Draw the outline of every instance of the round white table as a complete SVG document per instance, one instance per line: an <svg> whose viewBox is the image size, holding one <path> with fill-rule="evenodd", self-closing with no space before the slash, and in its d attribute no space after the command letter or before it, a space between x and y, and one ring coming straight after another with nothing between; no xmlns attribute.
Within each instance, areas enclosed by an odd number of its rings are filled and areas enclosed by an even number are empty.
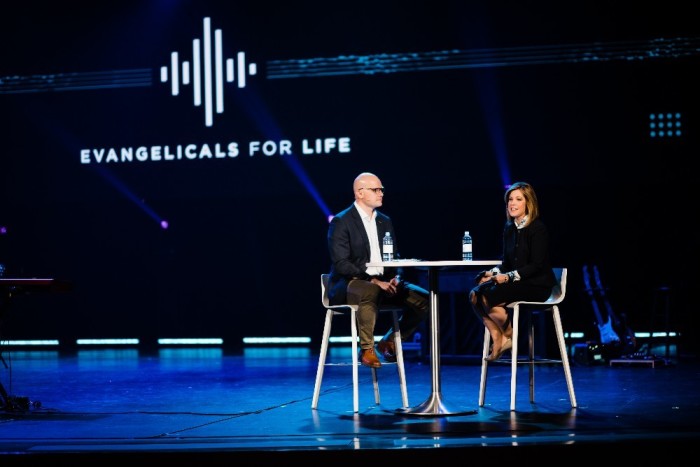
<svg viewBox="0 0 700 467"><path fill-rule="evenodd" d="M426 261L414 259L399 260L365 263L369 267L414 267L428 269L430 304L430 330L431 337L430 341L431 377L431 393L423 403L413 407L396 409L394 413L407 415L426 416L443 416L476 414L477 410L460 409L452 406L443 399L441 389L439 305L438 299L439 291L438 287L439 271L446 268L493 267L501 264L501 260L443 261ZM465 294L469 292L465 289Z"/></svg>

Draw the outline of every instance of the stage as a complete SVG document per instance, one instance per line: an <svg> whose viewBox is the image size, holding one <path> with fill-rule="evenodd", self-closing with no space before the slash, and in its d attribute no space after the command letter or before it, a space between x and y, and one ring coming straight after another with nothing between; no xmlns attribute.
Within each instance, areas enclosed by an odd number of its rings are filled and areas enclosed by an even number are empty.
<svg viewBox="0 0 700 467"><path fill-rule="evenodd" d="M369 368L360 367L360 413L352 413L352 381L349 367L326 367L318 409L310 409L319 349L307 347L262 348L253 346L230 356L219 348L164 348L147 354L136 349L88 349L71 352L4 349L2 354L8 367L0 370L9 401L0 417L0 449L3 464L43 465L60 461L74 465L118 459L158 460L176 463L288 462L292 460L446 460L461 456L472 459L483 456L518 459L527 452L540 455L538 462L598 461L613 447L623 447L626 460L648 461L648 455L670 447L669 454L691 447L700 437L698 425L700 365L696 359L677 358L662 367L571 363L578 407L571 409L561 365L538 365L535 374L535 404L529 403L526 366L520 370L516 412L509 411L510 368L507 363L490 365L485 407L478 407L480 365L478 356L449 359L442 363L442 396L452 404L475 413L457 416L401 416L394 412L402 403L394 364L378 369L381 403L375 405ZM420 404L431 393L431 366L419 356L408 357L406 364L409 404ZM349 356L344 346L330 349L329 357L341 361ZM566 459L543 457L562 453Z"/></svg>

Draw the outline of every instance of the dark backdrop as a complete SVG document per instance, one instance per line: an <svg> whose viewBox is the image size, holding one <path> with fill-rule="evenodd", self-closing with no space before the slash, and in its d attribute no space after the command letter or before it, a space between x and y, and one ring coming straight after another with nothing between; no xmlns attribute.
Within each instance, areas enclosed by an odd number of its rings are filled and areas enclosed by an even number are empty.
<svg viewBox="0 0 700 467"><path fill-rule="evenodd" d="M599 264L614 305L638 330L646 330L656 289L666 284L672 286L674 322L687 337L686 349L694 349L696 318L686 307L697 249L692 230L680 231L692 219L691 164L697 152L698 54L649 50L654 40L697 37L691 14L672 4L662 11L636 11L618 4L532 8L515 1L490 8L457 1L408 5L403 2L281 5L256 2L119 2L118 6L14 7L0 19L0 184L1 261L10 276L63 277L75 284L72 293L21 299L3 332L5 338L141 337L220 337L237 346L243 336L320 336L319 274L330 269L326 245L327 217L352 203L352 179L363 170L378 174L387 188L383 211L393 217L403 257L458 260L463 230L471 230L476 259L498 257L504 216L503 186L518 180L530 181L538 192L543 218L551 230L554 263L570 268L569 296L565 309L568 329L594 333L593 314L583 292L581 265ZM242 50L259 69L242 90L225 84L225 110L206 128L202 109L193 107L191 85L174 98L159 77L174 50L190 61L192 39L201 37L204 16L223 32L224 59ZM241 155L219 159L82 164L79 156L82 149L222 143L239 142ZM333 74L272 77L273 66L351 57L364 57L365 73L338 66ZM410 69L391 68L388 58L397 53L405 60L453 51L491 58L472 63L452 61L442 68L429 59ZM649 138L649 113L682 113L683 137ZM301 154L302 139L350 137L350 153ZM294 155L246 155L248 141L293 141ZM150 82L128 85L117 78L136 69L151 77ZM108 76L94 86L84 78L95 71ZM59 88L56 81L72 74L76 86Z"/></svg>

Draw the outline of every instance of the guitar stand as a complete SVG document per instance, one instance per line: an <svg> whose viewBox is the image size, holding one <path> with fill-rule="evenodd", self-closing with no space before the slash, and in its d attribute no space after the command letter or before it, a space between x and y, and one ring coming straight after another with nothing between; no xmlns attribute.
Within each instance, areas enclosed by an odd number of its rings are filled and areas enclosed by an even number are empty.
<svg viewBox="0 0 700 467"><path fill-rule="evenodd" d="M38 408L42 404L38 401L31 402L28 397L9 396L1 381L0 384L0 410L14 413L27 411L31 407ZM5 369L8 369L9 367L2 353L0 353L0 360Z"/></svg>
<svg viewBox="0 0 700 467"><path fill-rule="evenodd" d="M10 408L10 399L4 387L0 381L0 402L1 404L0 409L7 411L11 411Z"/></svg>
<svg viewBox="0 0 700 467"><path fill-rule="evenodd" d="M9 308L12 297L18 293L29 293L31 290L48 288L50 290L66 291L72 289L72 284L65 281L48 278L7 278L3 277L4 268L0 264L0 325L6 312ZM0 382L0 409L13 412L20 412L28 410L32 407L37 409L42 404L38 401L30 401L28 397L10 396ZM0 353L0 358L6 369L9 367Z"/></svg>
<svg viewBox="0 0 700 467"><path fill-rule="evenodd" d="M602 360L612 366L619 362L628 362L635 361L639 353L635 353L637 344L634 332L627 325L627 319L624 313L619 316L615 313L607 295L607 289L602 285L599 270L597 265L583 265L583 277L586 291L591 299L591 303L595 316L595 321L600 333L600 346ZM607 315L603 318L600 307L604 307ZM622 332L618 333L617 327ZM594 280L595 286L591 285Z"/></svg>
<svg viewBox="0 0 700 467"><path fill-rule="evenodd" d="M673 364L670 358L671 354L670 329L670 287L666 286L659 286L654 291L649 327L650 331L650 338L638 352L610 361L610 365L643 366L648 366L652 368L669 366ZM656 341L654 338L654 333L657 328L657 320L659 317L662 321L662 329L665 336L663 344L665 351L665 357L656 356L653 352Z"/></svg>
<svg viewBox="0 0 700 467"><path fill-rule="evenodd" d="M5 388L0 381L0 409L10 412L15 412L21 410L19 404L16 403L14 397L9 396ZM0 359L7 370L8 366L3 356L0 354Z"/></svg>
<svg viewBox="0 0 700 467"><path fill-rule="evenodd" d="M0 381L0 409L7 410L10 408L10 398L8 395L6 390ZM0 361L1 361L6 370L8 367L7 363L1 353L0 355Z"/></svg>
<svg viewBox="0 0 700 467"><path fill-rule="evenodd" d="M0 410L7 412L17 413L18 412L24 412L32 408L37 408L41 407L41 403L38 401L31 402L28 397L9 396L1 381L0 384Z"/></svg>
<svg viewBox="0 0 700 467"><path fill-rule="evenodd" d="M0 381L0 401L1 405L0 408L5 409L8 407L9 403L9 397L4 387ZM1 353L0 354L0 360L2 363L5 369L8 369L8 365L5 359Z"/></svg>

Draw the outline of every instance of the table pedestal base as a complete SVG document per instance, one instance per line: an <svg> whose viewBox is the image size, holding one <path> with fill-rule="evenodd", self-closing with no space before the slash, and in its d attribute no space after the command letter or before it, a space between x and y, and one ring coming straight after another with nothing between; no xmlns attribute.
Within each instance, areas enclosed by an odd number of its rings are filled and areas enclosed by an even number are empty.
<svg viewBox="0 0 700 467"><path fill-rule="evenodd" d="M399 415L417 416L434 417L477 414L478 410L460 410L453 407L444 401L439 393L432 393L428 399L419 405L409 408L403 408L397 409L393 412Z"/></svg>

